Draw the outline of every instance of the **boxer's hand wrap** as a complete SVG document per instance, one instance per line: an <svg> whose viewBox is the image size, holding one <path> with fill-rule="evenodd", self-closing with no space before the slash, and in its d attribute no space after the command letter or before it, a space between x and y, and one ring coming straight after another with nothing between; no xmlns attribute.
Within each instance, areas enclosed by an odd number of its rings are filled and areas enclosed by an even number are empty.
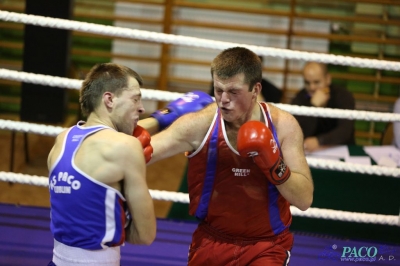
<svg viewBox="0 0 400 266"><path fill-rule="evenodd" d="M158 110L150 115L155 118L158 122L160 131L164 129L174 122L176 119L185 114L203 109L204 107L213 102L212 97L208 94L204 92L200 91L194 91L185 94L181 97L171 102L162 110Z"/></svg>
<svg viewBox="0 0 400 266"><path fill-rule="evenodd" d="M249 121L242 125L238 132L237 141L237 149L241 156L246 157L253 157L254 161L267 177L269 182L275 185L283 184L289 178L291 173L289 168L287 167L282 158L279 151L278 146L270 130L262 122L256 121Z"/></svg>
<svg viewBox="0 0 400 266"><path fill-rule="evenodd" d="M148 163L151 159L153 153L153 149L150 143L151 137L149 133L142 127L138 125L137 125L133 132L133 136L137 138L141 143L142 145L146 163Z"/></svg>

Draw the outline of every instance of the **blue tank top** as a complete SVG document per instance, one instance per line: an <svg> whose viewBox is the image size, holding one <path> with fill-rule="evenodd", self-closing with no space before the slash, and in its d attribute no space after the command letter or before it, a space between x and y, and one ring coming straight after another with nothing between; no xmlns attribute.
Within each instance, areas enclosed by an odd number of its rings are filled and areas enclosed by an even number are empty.
<svg viewBox="0 0 400 266"><path fill-rule="evenodd" d="M50 172L49 179L49 183L51 210L51 222L50 226L54 237L57 241L69 246L92 250L103 249L108 247L122 245L125 240L125 232L124 227L127 219L125 214L126 206L126 201L122 194L117 190L105 184L94 179L82 171L75 165L74 160L75 155L83 140L88 136L95 133L100 130L109 128L104 126L86 127L81 127L79 123L67 132L60 155Z"/></svg>

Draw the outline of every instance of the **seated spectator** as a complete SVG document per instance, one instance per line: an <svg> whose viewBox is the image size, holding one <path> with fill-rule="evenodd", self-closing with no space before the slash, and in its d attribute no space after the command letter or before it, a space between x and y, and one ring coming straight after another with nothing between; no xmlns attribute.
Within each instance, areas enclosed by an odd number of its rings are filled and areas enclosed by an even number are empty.
<svg viewBox="0 0 400 266"><path fill-rule="evenodd" d="M308 62L304 67L303 72L303 76L305 88L299 91L292 101L292 105L333 108L355 110L355 101L353 95L345 87L336 86L331 84L331 77L327 70L327 65L315 62ZM306 152L311 152L335 145L350 145L355 143L354 136L354 120L332 118L305 116L299 116L295 115L303 131L304 137L304 148Z"/></svg>
<svg viewBox="0 0 400 266"><path fill-rule="evenodd" d="M261 84L262 88L261 93L259 96L258 101L263 101L275 103L280 103L283 95L282 91L273 84L267 80L263 78L262 79ZM210 93L208 93L212 96L214 96L214 88L212 82L210 88ZM259 57L262 63L263 59L260 55Z"/></svg>

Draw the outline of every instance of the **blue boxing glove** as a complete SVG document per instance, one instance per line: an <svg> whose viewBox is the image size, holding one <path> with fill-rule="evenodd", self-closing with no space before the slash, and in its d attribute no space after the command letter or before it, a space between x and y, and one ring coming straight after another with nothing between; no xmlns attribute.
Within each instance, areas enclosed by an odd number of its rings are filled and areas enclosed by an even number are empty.
<svg viewBox="0 0 400 266"><path fill-rule="evenodd" d="M181 97L171 102L162 110L158 110L150 115L151 117L155 118L158 122L159 126L159 130L163 130L171 124L178 118L183 115L188 113L197 111L202 109L209 104L213 102L212 97L208 94L204 92L200 91L192 91L194 92L189 92L185 94Z"/></svg>

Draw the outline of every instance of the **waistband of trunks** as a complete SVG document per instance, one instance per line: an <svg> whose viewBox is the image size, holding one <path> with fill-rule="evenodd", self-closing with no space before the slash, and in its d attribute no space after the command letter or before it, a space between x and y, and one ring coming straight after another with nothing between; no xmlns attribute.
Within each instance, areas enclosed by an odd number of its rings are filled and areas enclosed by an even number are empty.
<svg viewBox="0 0 400 266"><path fill-rule="evenodd" d="M237 236L233 236L228 234L223 233L214 228L205 222L201 222L199 225L199 229L204 231L216 239L219 240L230 243L236 244L240 244L245 245L252 244L263 241L264 242L272 242L276 240L278 238L285 235L285 234L289 233L289 228L286 228L285 230L278 234L270 237L263 237L249 238Z"/></svg>

